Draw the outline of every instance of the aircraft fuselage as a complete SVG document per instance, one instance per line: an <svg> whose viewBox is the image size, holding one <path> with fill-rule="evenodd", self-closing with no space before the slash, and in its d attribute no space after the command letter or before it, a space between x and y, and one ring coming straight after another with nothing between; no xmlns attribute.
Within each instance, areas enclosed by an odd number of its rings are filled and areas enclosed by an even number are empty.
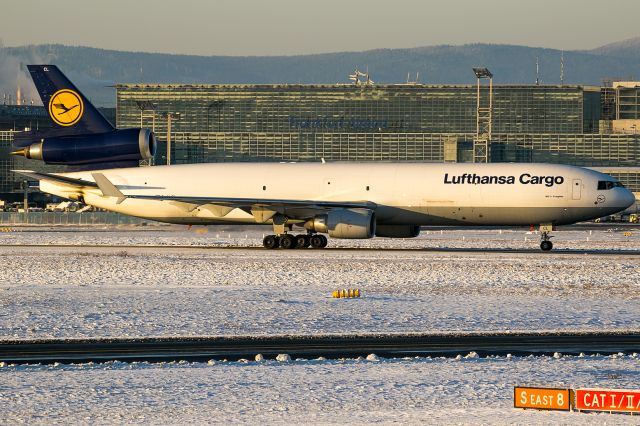
<svg viewBox="0 0 640 426"><path fill-rule="evenodd" d="M101 172L126 195L182 196L331 201L361 201L375 204L376 223L383 225L493 225L568 224L605 216L624 209L634 202L633 193L620 186L598 190L600 181L614 181L610 176L591 170L567 165L495 163L491 164L376 163L217 163L112 169L63 174L70 177L93 181L92 173ZM217 206L191 204L177 201L128 198L119 204L115 198L103 196L99 188L79 188L57 182L42 180L41 191L69 198L82 198L85 203L108 210L164 222L185 224L262 223L251 212L238 208L223 213ZM302 210L298 207L293 217L300 217Z"/></svg>

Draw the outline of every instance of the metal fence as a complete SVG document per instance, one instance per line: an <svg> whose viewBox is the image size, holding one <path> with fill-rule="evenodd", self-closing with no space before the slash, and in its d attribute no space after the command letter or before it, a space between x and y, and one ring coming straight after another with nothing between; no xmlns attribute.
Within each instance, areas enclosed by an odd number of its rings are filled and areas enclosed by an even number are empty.
<svg viewBox="0 0 640 426"><path fill-rule="evenodd" d="M31 212L27 213L11 212L0 212L0 224L5 225L25 225L29 224L38 225L137 225L145 223L157 223L146 219L133 217L111 212L85 212L81 213L53 212Z"/></svg>

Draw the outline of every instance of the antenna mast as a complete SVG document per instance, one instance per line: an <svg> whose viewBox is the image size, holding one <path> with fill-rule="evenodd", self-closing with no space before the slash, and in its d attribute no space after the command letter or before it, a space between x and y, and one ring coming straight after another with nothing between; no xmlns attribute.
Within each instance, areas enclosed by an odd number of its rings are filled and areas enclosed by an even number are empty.
<svg viewBox="0 0 640 426"><path fill-rule="evenodd" d="M561 53L560 72L560 79L561 85L564 85L564 52L562 49Z"/></svg>

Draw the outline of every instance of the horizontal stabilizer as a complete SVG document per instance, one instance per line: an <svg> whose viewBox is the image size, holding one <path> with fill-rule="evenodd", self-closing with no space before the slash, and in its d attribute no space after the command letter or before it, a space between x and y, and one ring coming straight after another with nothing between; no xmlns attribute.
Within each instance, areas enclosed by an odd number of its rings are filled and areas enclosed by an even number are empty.
<svg viewBox="0 0 640 426"><path fill-rule="evenodd" d="M97 185L103 194L104 196L117 198L117 204L122 203L127 197L110 181L101 173L91 173Z"/></svg>

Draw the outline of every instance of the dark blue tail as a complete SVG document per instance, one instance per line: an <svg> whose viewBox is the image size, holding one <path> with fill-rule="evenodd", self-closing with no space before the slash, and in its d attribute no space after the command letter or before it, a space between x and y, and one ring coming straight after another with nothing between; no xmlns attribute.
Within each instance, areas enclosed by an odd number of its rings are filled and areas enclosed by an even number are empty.
<svg viewBox="0 0 640 426"><path fill-rule="evenodd" d="M50 116L57 127L65 129L64 135L72 135L111 132L115 128L91 103L65 75L54 65L28 65L27 67L38 91L42 101Z"/></svg>
<svg viewBox="0 0 640 426"><path fill-rule="evenodd" d="M20 132L14 137L13 146L18 149L12 153L33 160L42 161L46 164L64 165L79 169L93 169L137 166L140 160L148 160L154 157L156 146L155 136L149 129L138 128L128 129L116 129L65 76L55 65L27 65L28 69L49 115L56 126L52 128L38 131Z"/></svg>

